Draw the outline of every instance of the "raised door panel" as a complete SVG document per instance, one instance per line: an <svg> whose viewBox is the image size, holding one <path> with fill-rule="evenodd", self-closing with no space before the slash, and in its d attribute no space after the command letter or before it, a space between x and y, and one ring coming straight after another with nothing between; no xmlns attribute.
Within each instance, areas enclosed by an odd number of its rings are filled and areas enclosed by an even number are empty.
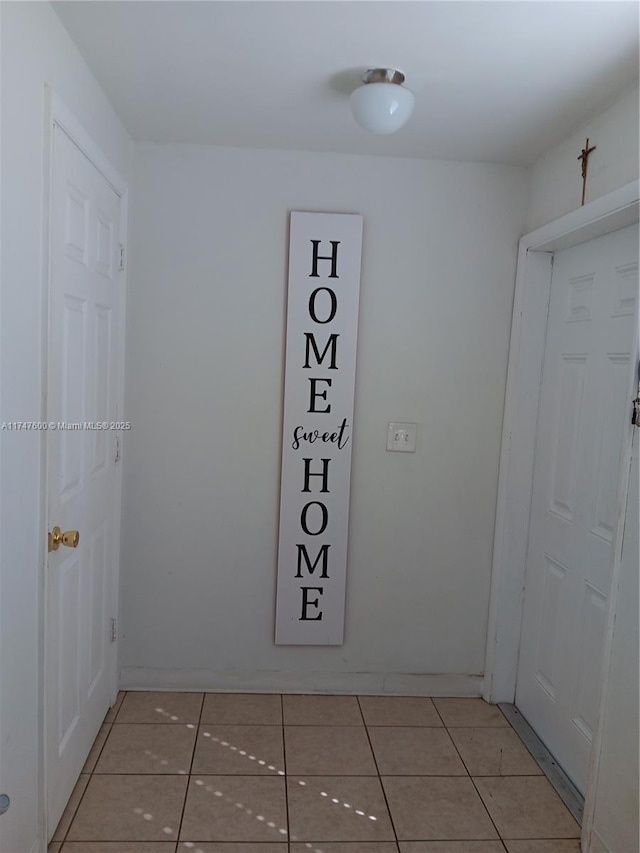
<svg viewBox="0 0 640 853"><path fill-rule="evenodd" d="M605 400L601 411L594 414L599 421L599 435L596 439L597 443L597 457L591 529L593 534L605 540L608 545L612 542L618 483L618 465L623 425L621 416L624 411L628 387L629 369L629 353L617 354L608 353L605 371Z"/></svg>
<svg viewBox="0 0 640 853"><path fill-rule="evenodd" d="M87 614L89 620L88 633L88 697L92 694L103 672L105 660L105 647L107 639L106 598L106 579L108 560L108 528L106 520L93 532L89 546L89 564L87 568L91 586L89 599L91 607Z"/></svg>
<svg viewBox="0 0 640 853"><path fill-rule="evenodd" d="M85 414L85 370L88 344L87 339L87 310L86 300L66 293L63 298L62 361L59 414L61 422L67 424L82 424ZM82 438L81 429L62 429L58 430L61 447L61 469L59 473L61 484L61 496L68 500L82 487L83 469Z"/></svg>
<svg viewBox="0 0 640 853"><path fill-rule="evenodd" d="M572 521L574 516L575 493L577 478L578 452L578 441L582 419L585 377L587 362L587 355L562 355L559 368L560 379L558 386L555 415L555 450L553 458L551 477L552 491L550 510L568 521Z"/></svg>
<svg viewBox="0 0 640 853"><path fill-rule="evenodd" d="M94 346L93 405L92 420L97 424L108 423L112 412L112 402L110 398L111 378L112 348L111 344L112 336L111 308L97 303L94 310L94 321L95 327ZM91 432L92 454L92 476L108 467L108 431L99 429Z"/></svg>
<svg viewBox="0 0 640 853"><path fill-rule="evenodd" d="M57 740L59 754L63 751L77 724L81 713L82 671L82 659L83 639L79 627L82 619L81 582L81 572L82 568L79 553L75 552L66 558L60 568L57 609L58 613L58 655L60 675L57 692L58 702L58 725Z"/></svg>
<svg viewBox="0 0 640 853"><path fill-rule="evenodd" d="M562 602L566 595L566 568L545 554L543 568L544 577L543 582L542 603L539 622L535 671L535 677L551 699L555 701L558 683L558 646L560 641L563 612Z"/></svg>
<svg viewBox="0 0 640 853"><path fill-rule="evenodd" d="M571 719L574 725L590 744L594 734L600 692L599 685L602 662L604 636L606 625L606 608L607 596L586 581L583 586L580 616L577 629L580 635L578 646L579 654L572 707Z"/></svg>

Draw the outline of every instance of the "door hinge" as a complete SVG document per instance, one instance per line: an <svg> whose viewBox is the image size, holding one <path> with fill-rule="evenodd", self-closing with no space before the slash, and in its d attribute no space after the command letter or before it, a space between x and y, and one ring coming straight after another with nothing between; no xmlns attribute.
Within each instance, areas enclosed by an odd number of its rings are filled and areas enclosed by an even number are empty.
<svg viewBox="0 0 640 853"><path fill-rule="evenodd" d="M118 267L119 271L123 271L125 268L125 247L122 243L119 246L119 262Z"/></svg>
<svg viewBox="0 0 640 853"><path fill-rule="evenodd" d="M117 637L117 621L115 618L111 618L111 623L110 638L112 643L116 641Z"/></svg>

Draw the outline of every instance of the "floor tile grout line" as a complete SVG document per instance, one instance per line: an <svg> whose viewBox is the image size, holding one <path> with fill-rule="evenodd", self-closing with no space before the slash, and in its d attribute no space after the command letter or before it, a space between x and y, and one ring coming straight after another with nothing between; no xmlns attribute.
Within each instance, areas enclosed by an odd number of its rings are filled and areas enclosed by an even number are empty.
<svg viewBox="0 0 640 853"><path fill-rule="evenodd" d="M495 829L499 839L503 842L503 846L505 846L503 837L491 814L488 809L476 784L474 777L470 776L471 781L478 796L491 822ZM513 777L492 777L495 778L515 778ZM487 776L482 778L488 778Z"/></svg>
<svg viewBox="0 0 640 853"><path fill-rule="evenodd" d="M206 701L207 692L203 690L200 711L198 717L197 726L199 727L202 723L202 718L204 710L204 705Z"/></svg>
<svg viewBox="0 0 640 853"><path fill-rule="evenodd" d="M218 776L227 778L244 777L253 779L258 778L284 778L282 773L218 772L209 770L190 774L196 776ZM173 772L169 773L133 771L129 772L117 771L108 773L80 774L86 776L95 775L101 777L108 777L128 775L145 777L174 778L186 778L186 773ZM376 771L369 773L333 773L324 771L319 773L299 772L294 772L291 776L302 776L314 779L327 776L348 777L362 779L371 779L381 775ZM436 773L422 773L383 773L382 777L397 778L415 778L423 776L435 778L465 778L466 774ZM529 775L523 774L518 774L518 778L529 778L538 779L542 778L542 774ZM478 774L478 778L512 778L510 777L498 777Z"/></svg>
<svg viewBox="0 0 640 853"><path fill-rule="evenodd" d="M121 710L127 695L128 691L122 691L122 697L120 701L116 700L116 709L113 721L112 720L112 725L116 723L118 719Z"/></svg>
<svg viewBox="0 0 640 853"><path fill-rule="evenodd" d="M108 736L107 736L101 750L93 769L87 774L83 774L81 772L76 783L77 784L79 780L82 775L88 775L89 779L84 789L76 807L73 812L73 814L66 830L63 838L60 844L60 851L67 840L68 835L74 822L81 804L85 796L95 771L95 767L96 767L101 754L105 747ZM123 703L126 696L126 691L124 691L113 722L114 722L118 715ZM104 720L102 724L104 726ZM113 723L109 724L113 726ZM55 830L54 833L55 836Z"/></svg>
<svg viewBox="0 0 640 853"><path fill-rule="evenodd" d="M106 725L110 728L100 749L92 770L89 771L90 780L95 772L99 762L102 754L105 748L111 734L112 724L108 724L103 722L98 733L98 736L104 725Z"/></svg>
<svg viewBox="0 0 640 853"><path fill-rule="evenodd" d="M442 725L446 729L448 729L445 722L443 717L438 708L435 702L433 697L429 697L432 705ZM434 697L439 698L441 697Z"/></svg>
<svg viewBox="0 0 640 853"><path fill-rule="evenodd" d="M281 720L282 728L283 758L284 778L285 801L287 838L287 851L290 853L291 849L291 828L289 811L288 790L288 778L286 758L286 744L285 733L284 710L284 695L280 693Z"/></svg>
<svg viewBox="0 0 640 853"><path fill-rule="evenodd" d="M356 699L363 723L367 739L376 769L378 781L383 794L385 804L394 836L396 846L399 850L398 836L389 803L387 798L387 794L383 783L373 746L360 701L360 697L356 695Z"/></svg>
<svg viewBox="0 0 640 853"><path fill-rule="evenodd" d="M72 826L77 814L79 808L85 795L90 782L92 774L89 774L89 780L87 783L75 809L74 808L73 814L61 842L61 848L66 842L68 834Z"/></svg>
<svg viewBox="0 0 640 853"><path fill-rule="evenodd" d="M454 748L461 761L466 772L468 777L471 778L471 774L469 769L457 745L450 732L449 728L445 726L445 730L448 736L450 741Z"/></svg>
<svg viewBox="0 0 640 853"><path fill-rule="evenodd" d="M501 842L503 847L506 848L506 846L503 842L502 836L479 791L463 757L455 741L449 731L449 727L445 727L448 735L466 770L479 799L496 832L498 837Z"/></svg>
<svg viewBox="0 0 640 853"><path fill-rule="evenodd" d="M195 735L189 770L186 776L187 783L185 789L184 799L177 831L176 836L176 853L177 853L186 807L187 800L191 783L193 766L195 758L195 754L198 747L198 739L206 695L203 691L202 696L200 709L195 726Z"/></svg>

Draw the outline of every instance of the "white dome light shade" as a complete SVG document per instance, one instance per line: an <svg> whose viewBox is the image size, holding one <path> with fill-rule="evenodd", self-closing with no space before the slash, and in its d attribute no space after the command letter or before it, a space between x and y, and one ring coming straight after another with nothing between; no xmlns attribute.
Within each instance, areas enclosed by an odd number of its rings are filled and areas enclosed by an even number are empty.
<svg viewBox="0 0 640 853"><path fill-rule="evenodd" d="M407 122L413 111L415 100L413 93L400 85L404 79L404 75L392 69L372 69L363 76L364 84L353 91L350 97L352 111L355 119L363 128L375 134L390 134L396 132Z"/></svg>

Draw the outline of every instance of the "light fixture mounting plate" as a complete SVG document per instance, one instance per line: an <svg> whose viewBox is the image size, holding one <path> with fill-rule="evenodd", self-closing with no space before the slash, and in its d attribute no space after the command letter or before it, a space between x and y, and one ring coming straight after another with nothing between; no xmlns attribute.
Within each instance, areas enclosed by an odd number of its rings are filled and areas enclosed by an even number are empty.
<svg viewBox="0 0 640 853"><path fill-rule="evenodd" d="M362 80L365 84L374 83L391 83L401 85L405 80L405 75L401 72L395 69L387 68L376 68L370 69L363 73Z"/></svg>

